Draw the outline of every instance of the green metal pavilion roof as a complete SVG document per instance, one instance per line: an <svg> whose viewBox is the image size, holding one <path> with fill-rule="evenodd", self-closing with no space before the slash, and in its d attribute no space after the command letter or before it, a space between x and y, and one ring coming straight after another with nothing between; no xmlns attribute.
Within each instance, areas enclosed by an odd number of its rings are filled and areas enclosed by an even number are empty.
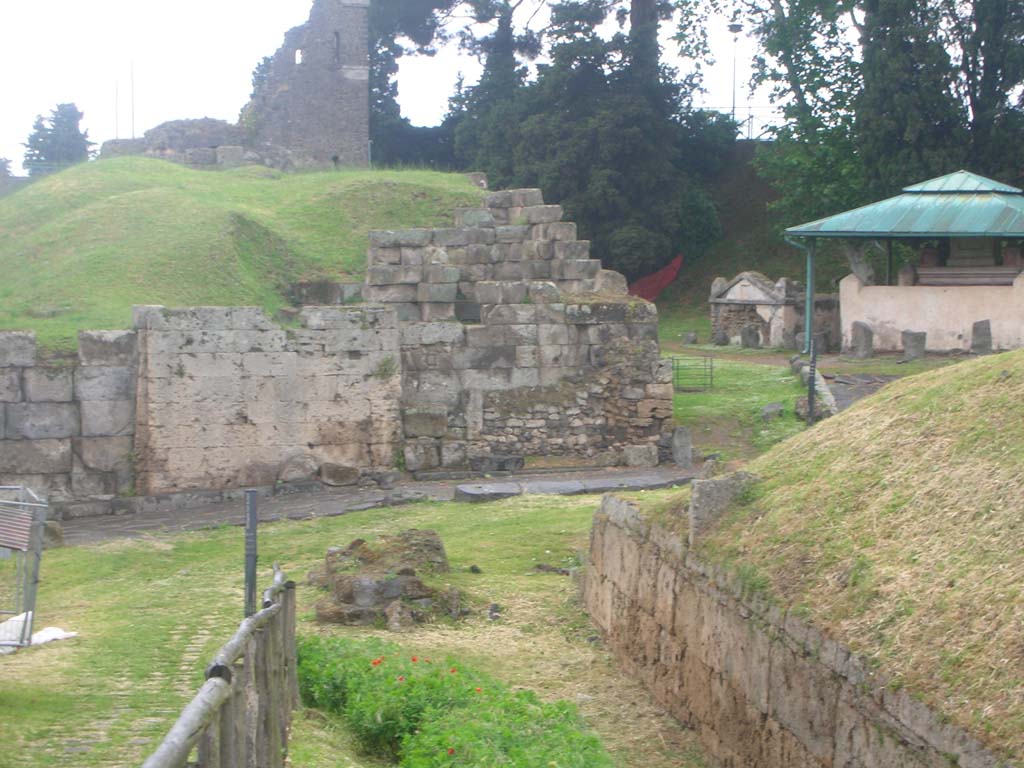
<svg viewBox="0 0 1024 768"><path fill-rule="evenodd" d="M958 172L906 187L901 195L819 220L786 229L785 235L797 237L893 239L898 238L974 237L1024 238L1024 191L966 171Z"/></svg>

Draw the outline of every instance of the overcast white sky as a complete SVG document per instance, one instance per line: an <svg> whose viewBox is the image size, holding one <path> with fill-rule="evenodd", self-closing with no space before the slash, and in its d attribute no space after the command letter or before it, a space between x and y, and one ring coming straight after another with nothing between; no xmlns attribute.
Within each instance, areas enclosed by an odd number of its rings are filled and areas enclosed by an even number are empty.
<svg viewBox="0 0 1024 768"><path fill-rule="evenodd" d="M0 7L0 72L3 78L0 124L0 157L10 158L17 173L36 114L48 115L57 103L74 102L86 114L82 124L97 145L108 139L132 137L132 75L134 69L134 131L139 137L148 129L170 119L212 117L235 121L251 90L251 71L258 60L278 49L286 30L307 20L312 0L176 0L172 4L145 0L2 0ZM402 112L417 125L435 125L443 114L459 71L470 85L480 76L477 61L458 53L453 47L432 58L404 58L399 81ZM704 105L728 110L732 96L732 37L723 18L711 30L718 64L707 73ZM747 98L748 63L753 52L753 41L739 37L738 115L746 116L746 104L754 104L756 114L766 118L764 95Z"/></svg>

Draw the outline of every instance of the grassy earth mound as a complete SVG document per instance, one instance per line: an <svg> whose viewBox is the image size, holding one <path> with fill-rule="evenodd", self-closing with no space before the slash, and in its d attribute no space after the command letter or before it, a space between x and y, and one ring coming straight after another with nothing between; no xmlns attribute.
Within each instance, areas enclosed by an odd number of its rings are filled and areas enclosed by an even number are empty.
<svg viewBox="0 0 1024 768"><path fill-rule="evenodd" d="M364 270L368 230L451 225L453 208L478 204L482 194L463 175L421 171L351 171L287 174L254 165L223 172L197 171L163 161L131 157L83 164L42 180L0 201L0 273L0 329L34 329L45 347L72 347L78 329L128 328L132 304L199 305L260 305L272 313L285 303L284 295L290 283L306 280L360 280Z"/></svg>
<svg viewBox="0 0 1024 768"><path fill-rule="evenodd" d="M773 448L747 467L762 479L702 547L704 555L743 570L751 587L802 613L868 659L910 691L1003 754L1024 755L1024 362L1024 350L979 359L900 380L841 414Z"/></svg>

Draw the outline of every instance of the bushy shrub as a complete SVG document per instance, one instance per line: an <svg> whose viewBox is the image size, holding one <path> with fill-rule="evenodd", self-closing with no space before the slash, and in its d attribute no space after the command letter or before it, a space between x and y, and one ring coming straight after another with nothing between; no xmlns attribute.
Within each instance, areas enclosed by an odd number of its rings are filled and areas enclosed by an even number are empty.
<svg viewBox="0 0 1024 768"><path fill-rule="evenodd" d="M528 692L513 693L491 677L466 668L449 658L442 660L409 653L393 644L375 640L363 641L313 637L299 641L299 673L301 694L305 704L345 716L366 751L399 759L399 764L411 768L428 768L435 766L505 766L527 768L550 766L557 768L610 767L612 762L596 737L587 731L574 706L564 702L547 705Z"/></svg>

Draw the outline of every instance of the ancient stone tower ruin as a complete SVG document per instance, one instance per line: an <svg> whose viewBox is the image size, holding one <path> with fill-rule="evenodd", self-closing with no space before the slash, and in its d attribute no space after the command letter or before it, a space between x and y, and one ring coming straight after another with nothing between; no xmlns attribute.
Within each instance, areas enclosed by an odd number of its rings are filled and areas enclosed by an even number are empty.
<svg viewBox="0 0 1024 768"><path fill-rule="evenodd" d="M265 78L258 86L253 99L243 111L241 124L251 131L251 143L257 147L268 145L285 148L302 159L317 165L365 166L369 163L368 22L369 0L315 0L308 22L287 32L284 43L273 56Z"/></svg>

